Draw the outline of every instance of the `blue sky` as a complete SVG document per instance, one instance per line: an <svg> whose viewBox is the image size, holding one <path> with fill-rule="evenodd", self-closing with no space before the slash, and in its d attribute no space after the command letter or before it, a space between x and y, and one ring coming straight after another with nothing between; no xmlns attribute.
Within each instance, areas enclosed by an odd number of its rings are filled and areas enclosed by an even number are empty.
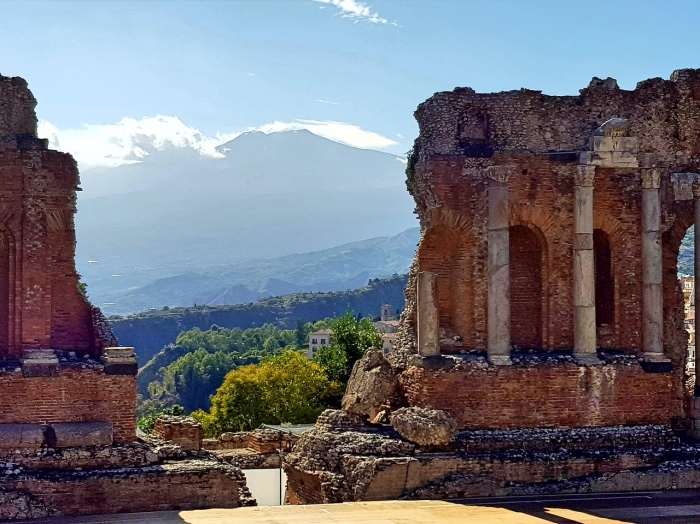
<svg viewBox="0 0 700 524"><path fill-rule="evenodd" d="M499 91L526 87L550 94L575 94L595 76L616 78L622 88L632 89L637 81L656 76L667 78L675 68L700 67L700 1L685 1L468 0L288 0L89 2L6 0L0 2L0 75L25 77L39 102L40 130L86 163L100 164L100 155L122 158L134 154L128 137L135 133L152 135L154 142L172 141L207 154L213 147L247 129L276 130L303 127L350 144L401 154L409 149L418 131L412 115L416 105L435 92L466 85L480 91Z"/></svg>

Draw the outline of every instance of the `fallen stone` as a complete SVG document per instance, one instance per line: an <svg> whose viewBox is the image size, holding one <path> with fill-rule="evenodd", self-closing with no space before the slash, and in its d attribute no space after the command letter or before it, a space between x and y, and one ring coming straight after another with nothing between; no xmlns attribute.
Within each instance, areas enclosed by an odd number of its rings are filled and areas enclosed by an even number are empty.
<svg viewBox="0 0 700 524"><path fill-rule="evenodd" d="M404 438L421 446L444 447L455 441L458 427L456 421L447 413L441 410L423 408L419 407L410 407L397 410L391 416L391 424L398 433Z"/></svg>

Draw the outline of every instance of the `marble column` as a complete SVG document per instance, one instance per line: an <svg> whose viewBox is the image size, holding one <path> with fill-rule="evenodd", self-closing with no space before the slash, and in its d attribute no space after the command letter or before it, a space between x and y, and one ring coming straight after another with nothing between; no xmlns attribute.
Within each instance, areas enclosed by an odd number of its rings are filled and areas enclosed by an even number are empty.
<svg viewBox="0 0 700 524"><path fill-rule="evenodd" d="M665 360L663 352L663 302L662 279L662 253L660 224L660 171L652 167L645 167L640 170L642 179L642 337L643 355L646 361L661 361Z"/></svg>
<svg viewBox="0 0 700 524"><path fill-rule="evenodd" d="M591 165L579 165L575 174L574 207L573 281L574 287L573 297L574 313L574 356L580 363L599 363L596 352L595 275L593 241L593 187L596 167Z"/></svg>
<svg viewBox="0 0 700 524"><path fill-rule="evenodd" d="M692 188L694 203L694 246L700 246L700 179L696 177L693 183ZM698 283L700 280L700 247L694 248L694 274L695 278L694 295L694 306L696 319L700 308L700 300L698 291ZM695 376L694 397L700 397L700 363L698 357L697 324L697 320L695 320Z"/></svg>
<svg viewBox="0 0 700 524"><path fill-rule="evenodd" d="M439 355L439 321L436 276L433 272L424 271L418 273L417 286L417 313L418 335L418 346L419 354L423 356Z"/></svg>
<svg viewBox="0 0 700 524"><path fill-rule="evenodd" d="M514 166L508 165L487 167L488 183L488 291L487 295L488 305L487 349L489 362L494 365L511 365L510 300L509 236L509 217L510 211L508 189L508 179Z"/></svg>

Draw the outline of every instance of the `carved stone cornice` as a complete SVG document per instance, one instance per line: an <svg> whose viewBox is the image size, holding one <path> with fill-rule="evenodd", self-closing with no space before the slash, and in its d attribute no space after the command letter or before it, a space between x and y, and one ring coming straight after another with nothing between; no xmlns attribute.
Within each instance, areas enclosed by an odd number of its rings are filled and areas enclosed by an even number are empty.
<svg viewBox="0 0 700 524"><path fill-rule="evenodd" d="M596 166L592 165L578 165L576 173L574 175L574 182L576 186L585 187L593 187L596 168Z"/></svg>
<svg viewBox="0 0 700 524"><path fill-rule="evenodd" d="M660 189L661 174L661 170L657 168L641 168L642 188L645 189Z"/></svg>
<svg viewBox="0 0 700 524"><path fill-rule="evenodd" d="M502 184L507 184L508 180L510 176L515 170L516 166L511 164L506 164L504 165L490 166L486 168L486 172L489 179L495 182Z"/></svg>

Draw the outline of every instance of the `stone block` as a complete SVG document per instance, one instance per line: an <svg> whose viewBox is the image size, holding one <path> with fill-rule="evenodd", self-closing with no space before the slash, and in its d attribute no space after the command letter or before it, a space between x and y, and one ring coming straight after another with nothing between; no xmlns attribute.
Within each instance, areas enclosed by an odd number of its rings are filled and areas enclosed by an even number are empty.
<svg viewBox="0 0 700 524"><path fill-rule="evenodd" d="M609 152L624 152L637 154L638 148L638 141L637 137L621 137L599 136L593 136L590 141L590 147L593 151L598 152L602 151Z"/></svg>
<svg viewBox="0 0 700 524"><path fill-rule="evenodd" d="M54 350L29 350L25 351L24 356L21 361L22 365L22 372L25 377L53 377L58 376L59 370L59 361Z"/></svg>
<svg viewBox="0 0 700 524"><path fill-rule="evenodd" d="M111 445L113 441L113 428L111 423L107 422L69 422L65 423L55 423L50 425L47 434L47 439L49 446L58 448L97 446L102 446Z"/></svg>
<svg viewBox="0 0 700 524"><path fill-rule="evenodd" d="M104 353L101 359L104 365L105 374L112 375L136 375L138 371L138 360L133 347L109 347L104 349Z"/></svg>
<svg viewBox="0 0 700 524"><path fill-rule="evenodd" d="M40 424L0 424L0 448L5 449L40 449L45 443L47 426Z"/></svg>

